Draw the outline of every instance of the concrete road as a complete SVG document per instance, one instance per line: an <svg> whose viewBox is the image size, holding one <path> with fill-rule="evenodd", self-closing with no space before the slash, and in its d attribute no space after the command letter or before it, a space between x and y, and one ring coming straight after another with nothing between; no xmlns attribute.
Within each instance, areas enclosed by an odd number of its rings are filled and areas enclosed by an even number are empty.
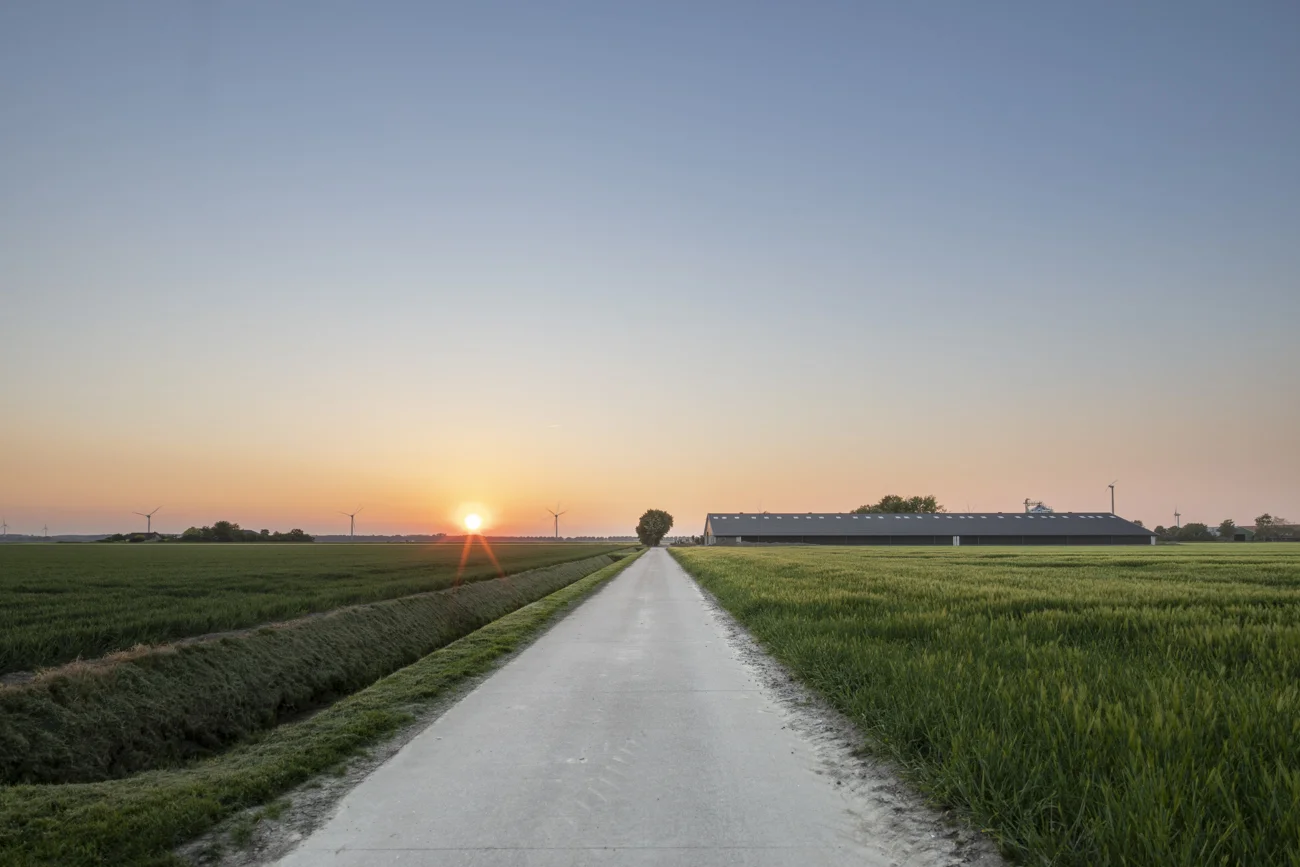
<svg viewBox="0 0 1300 867"><path fill-rule="evenodd" d="M879 821L855 794L826 774L813 746L785 725L786 713L742 659L697 587L663 549L654 549L447 712L347 795L332 818L279 863L287 867L379 865L547 865L878 865L917 861L877 838L872 826Z"/></svg>

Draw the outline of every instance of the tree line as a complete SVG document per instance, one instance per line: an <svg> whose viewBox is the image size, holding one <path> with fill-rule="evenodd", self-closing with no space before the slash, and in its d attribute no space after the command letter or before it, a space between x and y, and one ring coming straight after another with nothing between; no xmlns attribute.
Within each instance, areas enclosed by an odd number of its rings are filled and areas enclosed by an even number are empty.
<svg viewBox="0 0 1300 867"><path fill-rule="evenodd" d="M233 542L256 543L260 542L273 543L308 543L316 541L314 537L297 528L284 533L278 531L272 532L266 529L258 531L242 529L238 523L227 521L217 521L212 526L190 527L181 534L180 542L209 542L224 543Z"/></svg>
<svg viewBox="0 0 1300 867"><path fill-rule="evenodd" d="M1213 541L1217 539L1231 541L1240 529L1249 530L1256 541L1300 541L1300 533L1284 518L1266 513L1255 519L1253 526L1240 527L1231 519L1225 519L1217 526L1218 536L1213 532L1207 524L1194 522L1178 527L1156 526L1153 531L1161 541Z"/></svg>
<svg viewBox="0 0 1300 867"><path fill-rule="evenodd" d="M891 494L883 497L876 504L864 505L852 510L851 514L913 514L922 513L929 514L942 513L947 511L945 507L937 503L936 497L932 495L905 497Z"/></svg>

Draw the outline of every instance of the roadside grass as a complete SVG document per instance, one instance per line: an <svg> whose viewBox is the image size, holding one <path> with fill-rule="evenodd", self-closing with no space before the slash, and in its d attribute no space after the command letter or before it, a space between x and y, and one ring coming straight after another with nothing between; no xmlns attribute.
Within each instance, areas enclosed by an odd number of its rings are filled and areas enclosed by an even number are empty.
<svg viewBox="0 0 1300 867"><path fill-rule="evenodd" d="M165 646L49 670L29 684L0 688L0 784L92 782L168 766L214 753L250 735L353 692L508 613L609 565L616 558L603 555L439 591L357 606L232 637L175 647Z"/></svg>
<svg viewBox="0 0 1300 867"><path fill-rule="evenodd" d="M1022 549L964 550L817 548L672 549L670 553L782 662L858 724L875 744L939 804L959 807L997 839L1006 853L1027 863L1061 865L1300 865L1300 547L1219 544L1135 550Z"/></svg>
<svg viewBox="0 0 1300 867"><path fill-rule="evenodd" d="M176 865L182 863L171 851L240 810L269 802L315 775L339 769L343 762L413 719L414 714L461 681L488 672L501 657L517 649L579 601L629 566L639 554L623 559L475 631L303 721L280 726L217 757L175 770L150 771L122 780L84 784L21 785L0 788L0 863L17 867L40 865Z"/></svg>
<svg viewBox="0 0 1300 867"><path fill-rule="evenodd" d="M158 644L196 635L248 627L342 607L444 589L456 583L462 548L459 541L425 545L329 544L285 545L250 544L40 545L0 545L0 674L96 657L142 644ZM492 547L505 572L511 574L632 547L626 543L496 543ZM459 580L467 583L499 576L480 545L474 545Z"/></svg>

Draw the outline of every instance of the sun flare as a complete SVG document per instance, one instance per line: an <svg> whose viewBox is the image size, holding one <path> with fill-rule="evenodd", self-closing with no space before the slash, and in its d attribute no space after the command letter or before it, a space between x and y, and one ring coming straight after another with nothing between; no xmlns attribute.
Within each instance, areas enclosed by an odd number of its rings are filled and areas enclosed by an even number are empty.
<svg viewBox="0 0 1300 867"><path fill-rule="evenodd" d="M482 518L477 514L472 513L464 517L464 526L470 531L477 531L482 525Z"/></svg>

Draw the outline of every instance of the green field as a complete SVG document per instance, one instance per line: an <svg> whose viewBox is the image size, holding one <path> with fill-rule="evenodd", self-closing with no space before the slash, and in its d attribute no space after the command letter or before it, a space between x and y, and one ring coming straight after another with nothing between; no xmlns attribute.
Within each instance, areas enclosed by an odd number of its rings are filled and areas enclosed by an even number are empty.
<svg viewBox="0 0 1300 867"><path fill-rule="evenodd" d="M445 588L455 583L462 549L458 542L429 545L89 545L0 545L0 674L99 656L117 650L218 631L241 628L349 605ZM504 571L513 573L627 548L628 544L542 543L500 543L493 548ZM477 544L460 579L472 581L495 576L498 572Z"/></svg>
<svg viewBox="0 0 1300 867"><path fill-rule="evenodd" d="M960 808L999 840L1007 853L1034 865L1300 865L1300 546L1208 544L1133 550L1023 549L966 550L813 548L673 549L674 555L791 670L854 720L935 802Z"/></svg>

